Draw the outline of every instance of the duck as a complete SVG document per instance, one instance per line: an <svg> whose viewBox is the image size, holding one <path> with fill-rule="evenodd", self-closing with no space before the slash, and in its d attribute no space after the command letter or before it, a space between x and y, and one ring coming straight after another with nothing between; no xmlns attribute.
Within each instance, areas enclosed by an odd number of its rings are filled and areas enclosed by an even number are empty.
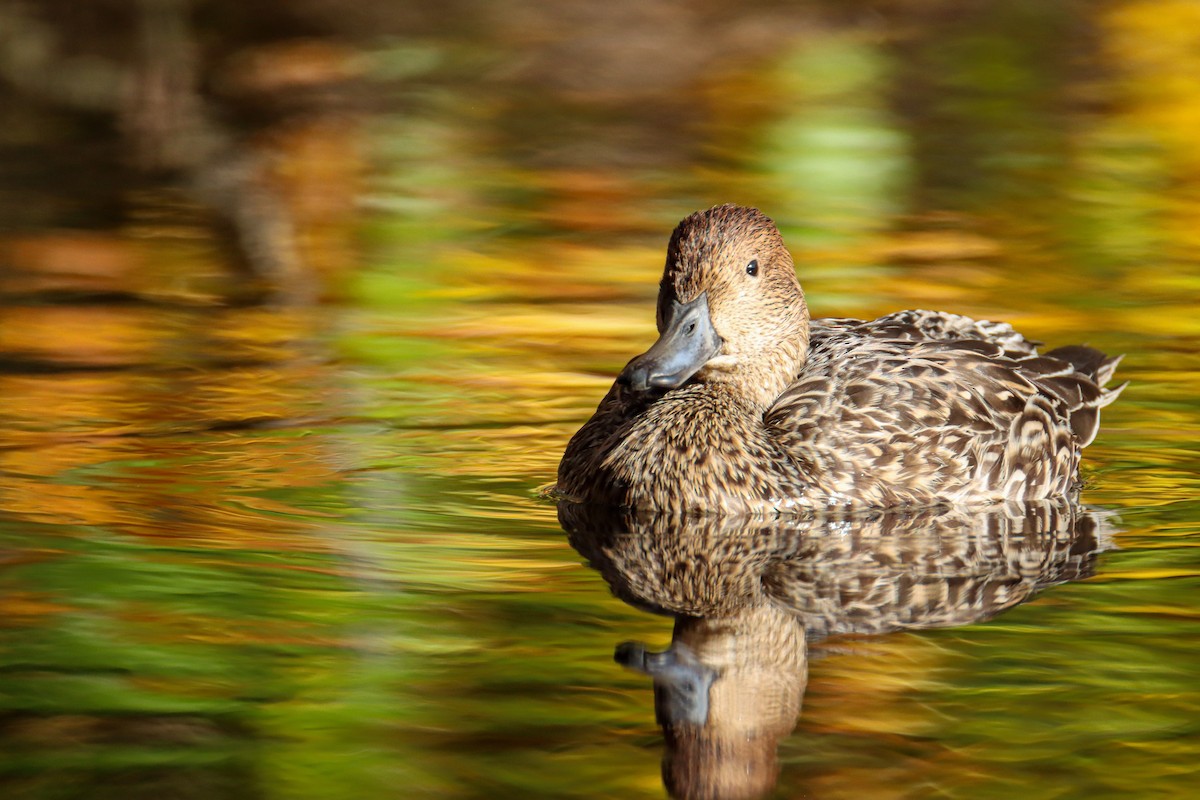
<svg viewBox="0 0 1200 800"><path fill-rule="evenodd" d="M1008 324L937 311L905 310L873 319L811 318L793 260L773 219L755 208L726 203L684 217L670 236L656 307L657 341L623 368L589 420L571 438L560 461L555 492L563 500L678 513L777 514L842 507L889 508L946 505L977 506L1078 495L1081 452L1097 435L1101 409L1113 402L1125 387L1106 388L1120 360L1085 345L1070 345L1044 352Z"/></svg>

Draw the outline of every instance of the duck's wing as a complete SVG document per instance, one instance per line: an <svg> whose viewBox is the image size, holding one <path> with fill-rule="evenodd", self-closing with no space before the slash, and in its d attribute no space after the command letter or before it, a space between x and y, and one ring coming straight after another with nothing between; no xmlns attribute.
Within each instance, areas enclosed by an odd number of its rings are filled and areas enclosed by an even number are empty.
<svg viewBox="0 0 1200 800"><path fill-rule="evenodd" d="M974 319L962 315L926 310L903 310L867 322L855 321L855 328L861 336L878 339L894 339L906 341L939 342L973 340L997 345L1006 353L1013 356L1036 355L1036 348L1042 343L1026 339L1008 323ZM817 320L813 326L818 335L826 330L832 335L837 336L837 329L830 330Z"/></svg>
<svg viewBox="0 0 1200 800"><path fill-rule="evenodd" d="M1109 356L1099 350L1081 345L1064 346L1039 355L1037 348L1042 343L1026 339L1008 323L974 319L961 315L924 310L905 310L857 325L861 334L873 339L899 339L904 341L953 343L953 349L970 349L994 359L1002 366L1015 361L1015 370L1057 401L1065 403L1070 419L1070 426L1082 448L1092 443L1099 428L1099 409L1113 402L1124 388L1124 384L1113 389L1104 389L1124 356Z"/></svg>
<svg viewBox="0 0 1200 800"><path fill-rule="evenodd" d="M793 385L778 398L764 418L768 429L787 454L830 495L862 498L882 504L1046 498L1070 492L1075 484L1080 449L1094 438L1099 422L1098 411L1120 392L1102 388L1118 361L1079 345L1038 356L1035 345L1006 325L929 312L904 312L870 322L851 320L816 321L808 360Z"/></svg>

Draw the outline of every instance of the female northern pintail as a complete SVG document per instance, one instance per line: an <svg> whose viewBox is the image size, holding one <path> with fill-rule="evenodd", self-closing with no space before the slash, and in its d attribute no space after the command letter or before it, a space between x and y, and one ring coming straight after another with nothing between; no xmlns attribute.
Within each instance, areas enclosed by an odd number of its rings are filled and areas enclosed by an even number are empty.
<svg viewBox="0 0 1200 800"><path fill-rule="evenodd" d="M1115 400L1121 388L1104 389L1120 360L1084 346L1067 346L1043 354L1009 325L931 311L902 311L871 321L810 318L791 258L773 221L756 209L724 205L690 215L677 226L670 240L657 306L658 342L625 367L591 419L571 438L558 470L558 492L571 499L674 511L758 512L846 505L881 507L1048 499L1077 491L1080 451L1096 437L1100 409Z"/></svg>

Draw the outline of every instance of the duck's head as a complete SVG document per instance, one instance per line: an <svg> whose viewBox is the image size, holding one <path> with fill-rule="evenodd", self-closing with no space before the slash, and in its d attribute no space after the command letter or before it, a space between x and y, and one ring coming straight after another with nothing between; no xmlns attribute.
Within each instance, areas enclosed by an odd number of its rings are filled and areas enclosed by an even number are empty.
<svg viewBox="0 0 1200 800"><path fill-rule="evenodd" d="M658 341L645 353L630 361L618 379L637 391L676 389L690 380L733 383L747 399L765 407L790 383L804 360L808 342L808 313L791 257L773 221L756 209L726 204L687 216L676 228L671 237L657 305Z"/></svg>

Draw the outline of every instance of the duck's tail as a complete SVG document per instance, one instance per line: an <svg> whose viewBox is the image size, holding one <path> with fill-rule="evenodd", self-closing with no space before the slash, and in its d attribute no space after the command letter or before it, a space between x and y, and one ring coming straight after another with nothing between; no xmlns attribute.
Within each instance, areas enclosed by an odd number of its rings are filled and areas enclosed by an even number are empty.
<svg viewBox="0 0 1200 800"><path fill-rule="evenodd" d="M1071 428L1084 448L1094 440L1099 428L1099 410L1114 402L1128 384L1127 382L1113 388L1104 388L1111 379L1124 355L1109 356L1098 350L1082 345L1069 345L1044 353L1045 357L1069 363L1076 374L1093 383L1096 391L1078 391L1063 399L1068 401Z"/></svg>

